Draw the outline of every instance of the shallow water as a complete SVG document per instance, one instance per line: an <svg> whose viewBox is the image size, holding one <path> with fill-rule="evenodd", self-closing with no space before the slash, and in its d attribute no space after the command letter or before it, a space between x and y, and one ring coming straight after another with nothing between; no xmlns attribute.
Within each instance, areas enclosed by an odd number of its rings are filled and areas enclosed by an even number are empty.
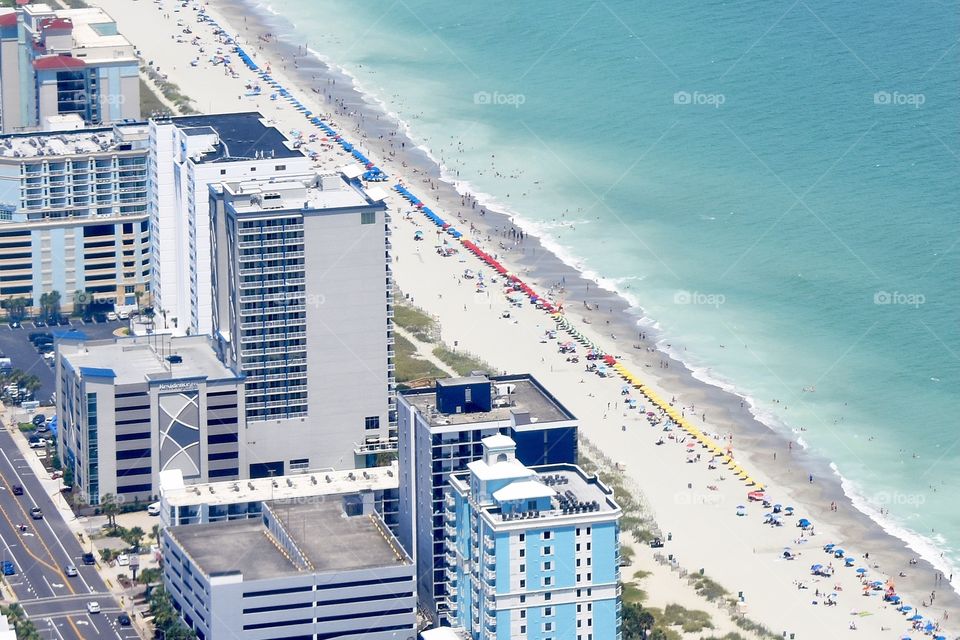
<svg viewBox="0 0 960 640"><path fill-rule="evenodd" d="M960 518L949 491L960 485L958 416L960 379L958 220L958 110L955 92L960 73L954 42L959 19L947 5L874 2L868 15L858 6L819 1L803 4L574 2L567 0L544 5L501 1L468 4L418 0L343 4L325 0L273 0L269 7L297 24L292 42L305 44L353 73L361 86L399 116L449 172L511 210L564 258L623 294L657 323L676 354L704 378L723 382L755 401L761 417L796 430L810 448L835 464L863 509L884 508L899 525L929 537L953 561L960 546Z"/></svg>

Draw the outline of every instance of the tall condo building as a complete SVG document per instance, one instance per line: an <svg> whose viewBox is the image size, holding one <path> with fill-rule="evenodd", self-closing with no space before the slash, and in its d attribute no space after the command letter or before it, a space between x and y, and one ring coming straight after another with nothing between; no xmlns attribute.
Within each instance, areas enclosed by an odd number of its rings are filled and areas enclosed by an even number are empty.
<svg viewBox="0 0 960 640"><path fill-rule="evenodd" d="M152 291L160 330L175 333L212 333L211 237L210 232L209 186L224 181L240 181L306 173L312 167L309 158L257 112L188 116L150 120L149 125L150 151L150 210L152 229Z"/></svg>
<svg viewBox="0 0 960 640"><path fill-rule="evenodd" d="M467 465L483 456L482 439L492 435L504 434L516 441L516 457L525 465L575 463L577 458L577 419L531 375L510 375L489 378L484 376L438 380L434 388L404 390L399 396L398 424L400 485L399 538L417 563L420 607L438 624L449 616L447 557L444 536L444 497L451 473L467 470Z"/></svg>
<svg viewBox="0 0 960 640"><path fill-rule="evenodd" d="M223 362L246 376L246 445L252 478L310 468L354 468L372 465L377 452L390 447L390 426L393 416L393 389L391 277L385 193L378 189L367 192L341 175L307 174L297 177L225 182L210 189L213 230L213 329Z"/></svg>
<svg viewBox="0 0 960 640"><path fill-rule="evenodd" d="M29 4L18 2L18 7L0 14L0 102L3 132L58 128L63 116L75 116L88 125L98 125L140 118L140 85L138 60L133 45L119 33L115 22L99 8L55 9L44 3Z"/></svg>
<svg viewBox="0 0 960 640"><path fill-rule="evenodd" d="M472 640L616 640L620 638L619 549L619 522L622 512L609 489L595 477L588 477L578 466L563 464L529 468L516 459L516 444L506 436L498 435L483 439L483 457L469 464L467 471L452 474L445 512L449 606L447 622L466 631Z"/></svg>
<svg viewBox="0 0 960 640"><path fill-rule="evenodd" d="M75 302L93 298L119 304L133 304L150 286L150 259L148 199L148 128L144 123L70 131L0 135L0 274L0 300L23 299L27 307L37 307L43 294L58 291L63 310L71 310ZM82 300L73 300L79 291Z"/></svg>

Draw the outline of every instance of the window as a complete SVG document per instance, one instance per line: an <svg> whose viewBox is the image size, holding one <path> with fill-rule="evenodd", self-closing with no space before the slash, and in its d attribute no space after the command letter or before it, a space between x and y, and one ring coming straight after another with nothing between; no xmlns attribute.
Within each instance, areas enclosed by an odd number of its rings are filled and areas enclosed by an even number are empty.
<svg viewBox="0 0 960 640"><path fill-rule="evenodd" d="M520 629L520 633L522 634L526 634L526 627L525 625L521 625Z"/></svg>
<svg viewBox="0 0 960 640"><path fill-rule="evenodd" d="M545 607L544 610L544 615L547 616L552 616L553 614L553 608L551 607Z"/></svg>
<svg viewBox="0 0 960 640"><path fill-rule="evenodd" d="M543 624L543 631L547 632L551 632L553 629L553 623L551 622L547 622Z"/></svg>
<svg viewBox="0 0 960 640"><path fill-rule="evenodd" d="M520 603L522 604L526 602L526 596L524 595L520 595Z"/></svg>
<svg viewBox="0 0 960 640"><path fill-rule="evenodd" d="M221 169L220 171L220 175L224 175L226 174L226 170L225 169Z"/></svg>
<svg viewBox="0 0 960 640"><path fill-rule="evenodd" d="M544 531L542 534L542 540L547 541L545 540L550 540L552 537L552 531Z"/></svg>
<svg viewBox="0 0 960 640"><path fill-rule="evenodd" d="M547 561L543 563L543 571L550 571L552 568L552 563L549 561Z"/></svg>
<svg viewBox="0 0 960 640"><path fill-rule="evenodd" d="M380 425L380 420L379 416L369 416L365 418L365 430L372 430L379 429Z"/></svg>
<svg viewBox="0 0 960 640"><path fill-rule="evenodd" d="M289 461L289 467L291 471L300 470L305 470L309 468L309 459L294 459Z"/></svg>
<svg viewBox="0 0 960 640"><path fill-rule="evenodd" d="M526 571L526 569L525 564L520 564L519 566L519 570L521 573Z"/></svg>
<svg viewBox="0 0 960 640"><path fill-rule="evenodd" d="M519 540L521 543L525 541L525 535L526 534L522 533L520 534L519 535Z"/></svg>
<svg viewBox="0 0 960 640"><path fill-rule="evenodd" d="M361 213L361 224L371 224L375 223L376 219L376 211L365 211Z"/></svg>
<svg viewBox="0 0 960 640"><path fill-rule="evenodd" d="M552 577L548 576L542 578L542 586L547 587L552 586Z"/></svg>
<svg viewBox="0 0 960 640"><path fill-rule="evenodd" d="M550 601L552 598L552 593L547 592L547 593L544 594L544 600L546 601Z"/></svg>
<svg viewBox="0 0 960 640"><path fill-rule="evenodd" d="M286 169L286 165L281 165L283 164L279 165L275 165L275 168L274 166L275 171L282 171Z"/></svg>
<svg viewBox="0 0 960 640"><path fill-rule="evenodd" d="M521 609L519 615L520 619L525 619L526 617L526 609Z"/></svg>
<svg viewBox="0 0 960 640"><path fill-rule="evenodd" d="M550 546L544 546L542 549L542 555L547 556L553 555L552 554L552 547Z"/></svg>
<svg viewBox="0 0 960 640"><path fill-rule="evenodd" d="M526 587L526 581L525 579L521 579L519 582L519 586L521 589L525 589Z"/></svg>

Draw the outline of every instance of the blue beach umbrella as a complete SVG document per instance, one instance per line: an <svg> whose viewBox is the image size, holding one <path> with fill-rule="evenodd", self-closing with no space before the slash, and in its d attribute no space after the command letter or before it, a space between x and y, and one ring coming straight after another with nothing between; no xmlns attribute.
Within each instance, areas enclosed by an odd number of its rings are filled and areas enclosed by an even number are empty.
<svg viewBox="0 0 960 640"><path fill-rule="evenodd" d="M869 571L865 568L861 567L861 568L856 569L856 573L862 575L867 573Z"/></svg>
<svg viewBox="0 0 960 640"><path fill-rule="evenodd" d="M822 569L823 565L821 564L815 564L810 567L811 572L816 572Z"/></svg>
<svg viewBox="0 0 960 640"><path fill-rule="evenodd" d="M824 551L829 552L831 552L836 545L833 543L829 543L823 547Z"/></svg>
<svg viewBox="0 0 960 640"><path fill-rule="evenodd" d="M836 558L840 558L844 556L845 552L843 549L836 548L838 549L834 549L833 553Z"/></svg>
<svg viewBox="0 0 960 640"><path fill-rule="evenodd" d="M912 610L912 606L908 605L904 605L898 609L903 612L908 612Z"/></svg>
<svg viewBox="0 0 960 640"><path fill-rule="evenodd" d="M805 528L809 526L810 526L811 522L807 519L803 518L798 521L798 526Z"/></svg>
<svg viewBox="0 0 960 640"><path fill-rule="evenodd" d="M913 622L915 622L923 619L923 617L919 614L914 614L914 615L908 618L907 620Z"/></svg>
<svg viewBox="0 0 960 640"><path fill-rule="evenodd" d="M853 566L855 562L854 558L850 557L847 557L845 561L845 566L849 567Z"/></svg>

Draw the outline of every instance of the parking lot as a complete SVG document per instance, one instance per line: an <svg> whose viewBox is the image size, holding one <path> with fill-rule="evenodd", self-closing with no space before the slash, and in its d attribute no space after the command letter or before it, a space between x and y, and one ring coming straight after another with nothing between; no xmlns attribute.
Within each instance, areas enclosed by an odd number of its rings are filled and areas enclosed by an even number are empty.
<svg viewBox="0 0 960 640"><path fill-rule="evenodd" d="M98 323L94 322L84 323L80 318L71 318L69 326L44 327L38 328L26 320L20 328L12 328L7 324L0 325L0 353L12 360L12 368L20 370L39 379L41 386L34 396L43 405L49 404L56 389L52 364L48 364L30 341L29 337L32 332L48 332L54 335L67 331L79 331L91 340L110 337L117 328L128 326L128 320Z"/></svg>

